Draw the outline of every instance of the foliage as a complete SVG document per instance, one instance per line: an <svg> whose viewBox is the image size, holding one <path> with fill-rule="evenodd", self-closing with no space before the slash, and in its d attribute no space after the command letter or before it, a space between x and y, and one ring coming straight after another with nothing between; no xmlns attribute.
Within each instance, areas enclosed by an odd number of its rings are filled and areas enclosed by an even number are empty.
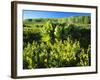
<svg viewBox="0 0 100 80"><path fill-rule="evenodd" d="M90 51L91 53L90 36L90 17L88 16L82 16L78 17L77 16L73 17L66 18L50 19L36 19L26 20L22 23L24 23L23 27L23 43L24 41L23 48L23 68L25 69L40 68L44 68L61 67L86 66L90 66L91 64L91 57Z"/></svg>
<svg viewBox="0 0 100 80"><path fill-rule="evenodd" d="M69 37L67 40L62 43L61 41L57 41L53 44L52 44L49 42L46 43L42 42L41 44L37 45L39 43L37 43L33 41L33 43L32 44L28 43L28 44L24 49L24 55L23 53L25 65L24 69L25 68L29 69L34 68L43 68L58 67L65 67L80 66L87 66L89 65L89 61L88 59L89 55L87 54L90 54L89 51L85 50L87 51L86 53L84 49L80 47L80 45L79 41L77 41L73 42Z"/></svg>

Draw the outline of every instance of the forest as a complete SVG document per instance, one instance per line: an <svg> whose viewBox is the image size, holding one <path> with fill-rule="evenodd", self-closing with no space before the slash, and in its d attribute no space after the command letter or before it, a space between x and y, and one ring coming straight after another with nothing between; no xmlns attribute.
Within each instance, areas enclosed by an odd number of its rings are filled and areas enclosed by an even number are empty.
<svg viewBox="0 0 100 80"><path fill-rule="evenodd" d="M89 16L70 16L72 17L56 18L40 18L24 19L23 22L23 69L28 69L45 68L55 68L66 67L70 67L91 66L91 17Z"/></svg>

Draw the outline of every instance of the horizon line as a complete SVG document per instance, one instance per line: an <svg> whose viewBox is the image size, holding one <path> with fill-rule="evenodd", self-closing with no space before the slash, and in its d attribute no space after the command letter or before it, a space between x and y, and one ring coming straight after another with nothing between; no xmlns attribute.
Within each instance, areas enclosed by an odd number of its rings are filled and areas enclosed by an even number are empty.
<svg viewBox="0 0 100 80"><path fill-rule="evenodd" d="M54 17L43 17L39 18L41 17L37 18L24 18L24 20L27 19L56 19L60 18L58 19L65 18L74 17L78 17L83 16L81 15L77 16L72 16L60 17L56 18L58 17L52 18ZM82 15L84 16L88 16L90 15Z"/></svg>

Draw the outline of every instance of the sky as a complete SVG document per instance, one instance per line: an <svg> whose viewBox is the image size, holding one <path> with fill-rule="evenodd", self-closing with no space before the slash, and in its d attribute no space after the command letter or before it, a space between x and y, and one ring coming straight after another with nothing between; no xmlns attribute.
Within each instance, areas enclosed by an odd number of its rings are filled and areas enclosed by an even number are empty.
<svg viewBox="0 0 100 80"><path fill-rule="evenodd" d="M92 14L88 13L80 13L76 12L78 13L72 12L61 12L47 11L41 11L27 10L23 10L23 19L31 19L35 18L33 19L38 18L60 18L74 16L90 16Z"/></svg>

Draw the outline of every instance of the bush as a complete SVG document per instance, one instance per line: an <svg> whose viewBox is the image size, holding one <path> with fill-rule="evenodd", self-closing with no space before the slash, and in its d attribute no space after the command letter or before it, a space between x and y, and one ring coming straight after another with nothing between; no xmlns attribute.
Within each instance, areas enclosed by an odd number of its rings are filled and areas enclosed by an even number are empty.
<svg viewBox="0 0 100 80"><path fill-rule="evenodd" d="M31 44L28 43L27 47L24 48L24 63L25 67L23 68L30 68L28 69L35 68L44 68L59 67L66 67L81 66L89 66L90 62L89 64L89 56L88 54L89 50L85 50L88 52L86 54L84 50L84 49L80 47L80 45L79 41L77 41L73 42L69 37L66 41L62 42L63 41L59 41L55 40L57 41L53 44L49 43L51 42L44 43L46 42L43 42L39 44L38 43L33 41L33 43Z"/></svg>
<svg viewBox="0 0 100 80"><path fill-rule="evenodd" d="M51 22L54 20L52 19L46 19L40 20L38 21L33 19L32 22L36 21L37 23L28 27L26 25L22 25L24 26L23 31L23 42L24 40L23 47L23 68L26 69L41 68L45 68L62 67L67 67L84 66L90 66L91 64L91 55L90 35L90 27L87 26L87 24L83 26L76 26L79 25L77 21L75 19L75 23L76 24L72 23L67 24L69 23L63 20L65 19L59 20L61 19L56 20L56 22ZM80 17L78 18L82 20L82 18ZM73 20L74 22L74 18L72 18ZM34 24L30 22L32 21L29 22L32 24ZM80 22L79 19L78 21ZM86 23L85 21L84 23ZM60 22L61 21L63 22Z"/></svg>

